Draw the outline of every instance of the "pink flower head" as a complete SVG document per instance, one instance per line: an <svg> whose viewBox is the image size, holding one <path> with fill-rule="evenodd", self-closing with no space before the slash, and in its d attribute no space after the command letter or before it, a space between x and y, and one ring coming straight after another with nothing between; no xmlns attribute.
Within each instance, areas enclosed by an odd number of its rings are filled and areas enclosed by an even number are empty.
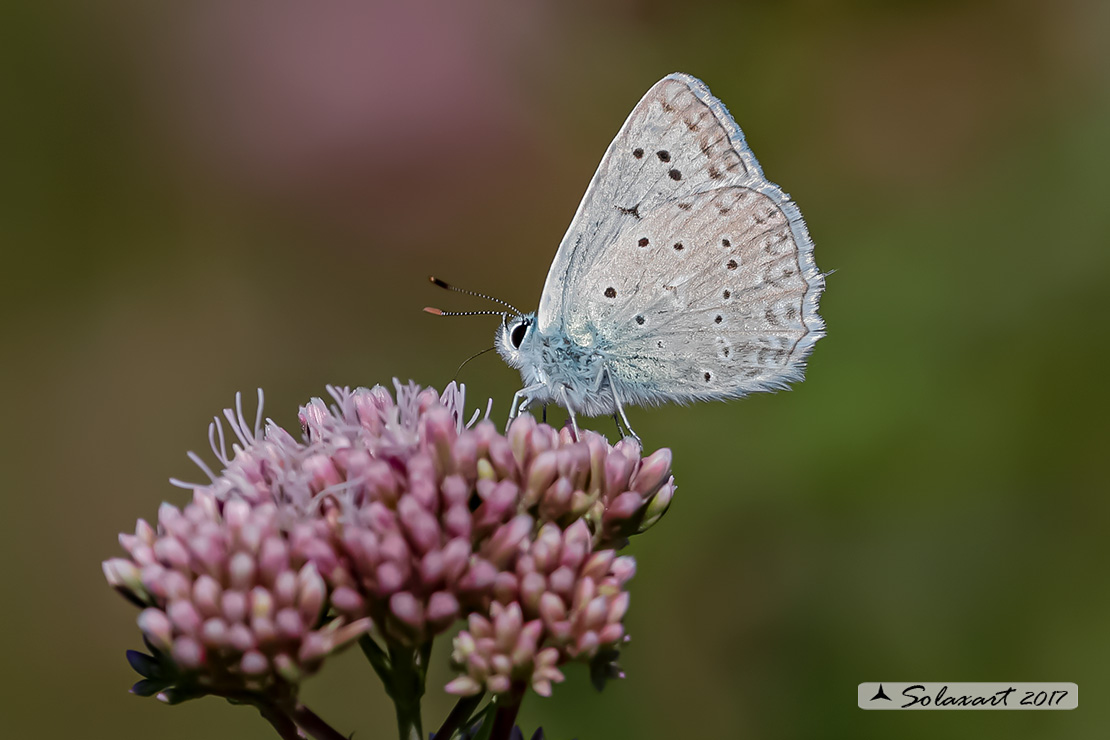
<svg viewBox="0 0 1110 740"><path fill-rule="evenodd" d="M104 563L108 582L143 608L139 624L157 659L190 676L191 687L262 686L279 680L290 686L318 668L324 656L372 629L373 639L408 648L426 645L462 617L469 623L456 639L453 662L460 674L447 688L454 693L501 692L526 683L545 696L562 677L557 665L570 660L611 662L625 636L623 625L634 561L615 555L629 537L652 526L667 510L675 489L667 449L642 459L638 445L629 439L612 446L594 432L560 432L525 415L502 435L489 420L463 418L464 390L452 384L442 393L396 382L396 397L381 388L329 388L334 404L316 398L299 411L303 434L299 440L269 420L262 431L260 410L252 431L238 408L224 413L236 438L229 455L221 422L210 426L210 443L223 468L217 475L192 456L212 480L194 488L194 500L181 511L164 505L156 529L140 522L135 534L120 537L129 556Z"/></svg>
<svg viewBox="0 0 1110 740"><path fill-rule="evenodd" d="M293 552L279 521L279 509L271 502L252 505L239 498L221 504L210 491L196 490L193 501L180 510L165 503L159 511L156 529L140 519L133 535L121 535L120 540L129 557L110 559L103 564L107 581L142 608L137 624L154 656L142 656L147 662L163 666L136 685L136 693L153 693L171 689L166 698L212 693L230 695L238 691L289 690L319 668L324 658L370 629L370 619L329 618L326 614L327 585L314 564Z"/></svg>

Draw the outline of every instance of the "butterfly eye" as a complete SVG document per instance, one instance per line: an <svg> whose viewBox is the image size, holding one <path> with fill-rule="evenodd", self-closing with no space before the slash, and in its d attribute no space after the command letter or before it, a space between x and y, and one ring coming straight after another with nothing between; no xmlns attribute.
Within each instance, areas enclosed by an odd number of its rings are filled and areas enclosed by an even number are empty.
<svg viewBox="0 0 1110 740"><path fill-rule="evenodd" d="M529 324L527 322L523 322L512 329L510 336L510 341L513 347L519 349L527 332Z"/></svg>

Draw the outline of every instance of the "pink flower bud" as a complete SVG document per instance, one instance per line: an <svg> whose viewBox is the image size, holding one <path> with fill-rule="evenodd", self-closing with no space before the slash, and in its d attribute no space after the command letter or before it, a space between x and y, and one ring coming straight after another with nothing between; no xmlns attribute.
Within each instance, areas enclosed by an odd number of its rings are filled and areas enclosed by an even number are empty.
<svg viewBox="0 0 1110 740"><path fill-rule="evenodd" d="M362 613L365 607L365 600L357 591L349 587L344 586L336 589L332 594L331 600L333 605L341 613L350 615Z"/></svg>
<svg viewBox="0 0 1110 740"><path fill-rule="evenodd" d="M483 686L473 679L465 675L456 677L445 686L445 691L450 694L458 696L472 696L478 694L483 690Z"/></svg>
<svg viewBox="0 0 1110 740"><path fill-rule="evenodd" d="M327 593L326 584L312 563L307 563L298 574L298 611L305 624L314 625L317 621L323 609Z"/></svg>
<svg viewBox="0 0 1110 740"><path fill-rule="evenodd" d="M270 668L269 662L265 656L256 650L252 650L245 653L240 662L240 668L241 672L248 676L260 676L268 672Z"/></svg>
<svg viewBox="0 0 1110 740"><path fill-rule="evenodd" d="M568 601L572 595L577 581L577 576L576 571L566 566L559 566L548 578L548 588L553 592Z"/></svg>
<svg viewBox="0 0 1110 740"><path fill-rule="evenodd" d="M494 637L497 644L503 648L511 647L516 641L523 624L523 618L520 607L514 602L501 610L494 620Z"/></svg>
<svg viewBox="0 0 1110 740"><path fill-rule="evenodd" d="M531 572L524 576L520 581L520 602L529 613L537 613L540 600L545 592L547 584L544 576L535 572Z"/></svg>
<svg viewBox="0 0 1110 740"><path fill-rule="evenodd" d="M545 623L550 627L553 623L564 621L567 616L567 610L564 601L556 594L550 592L546 592L540 597L539 606L539 612Z"/></svg>
<svg viewBox="0 0 1110 740"><path fill-rule="evenodd" d="M435 514L438 510L438 494L437 475L434 462L430 455L423 453L415 453L408 459L408 495L421 507Z"/></svg>
<svg viewBox="0 0 1110 740"><path fill-rule="evenodd" d="M471 513L465 503L461 503L450 506L444 519L444 529L449 537L463 537L469 539L471 535L473 523Z"/></svg>
<svg viewBox="0 0 1110 740"><path fill-rule="evenodd" d="M620 492L628 490L632 473L639 459L639 455L632 456L623 454L615 449L606 459L605 470L605 490L608 495L615 495Z"/></svg>
<svg viewBox="0 0 1110 740"><path fill-rule="evenodd" d="M102 568L105 578L112 587L125 591L138 600L145 600L146 596L142 583L140 569L131 561L124 558L113 558L102 562Z"/></svg>
<svg viewBox="0 0 1110 740"><path fill-rule="evenodd" d="M165 537L157 541L153 547L153 552L156 559L167 567L184 570L188 568L190 563L190 556L185 546L177 539L173 537Z"/></svg>
<svg viewBox="0 0 1110 740"><path fill-rule="evenodd" d="M606 509L604 516L604 520L607 525L618 525L622 522L632 518L639 510L643 503L643 499L639 493L628 491L617 496Z"/></svg>
<svg viewBox="0 0 1110 740"><path fill-rule="evenodd" d="M559 477L553 484L546 489L540 500L540 508L539 512L542 519L550 521L555 521L565 516L571 508L571 503L575 490L569 477Z"/></svg>
<svg viewBox="0 0 1110 740"><path fill-rule="evenodd" d="M294 604L297 596L297 576L293 571L288 570L279 574L270 590L278 607L290 606Z"/></svg>
<svg viewBox="0 0 1110 740"><path fill-rule="evenodd" d="M409 592L400 592L393 595L390 599L390 610L400 621L415 631L421 631L424 626L424 613L423 608L419 601Z"/></svg>
<svg viewBox="0 0 1110 740"><path fill-rule="evenodd" d="M615 559L611 567L611 571L621 585L626 583L635 575L636 569L635 559L630 556L623 556Z"/></svg>
<svg viewBox="0 0 1110 740"><path fill-rule="evenodd" d="M442 475L454 470L454 462L452 444L458 435L454 419L446 408L439 407L431 410L424 416L425 434L433 449L437 468Z"/></svg>
<svg viewBox="0 0 1110 740"><path fill-rule="evenodd" d="M507 524L502 526L496 530L483 550L483 556L497 567L504 567L508 565L513 557L518 554L525 539L531 533L533 522L532 518L526 514L522 514L515 517Z"/></svg>
<svg viewBox="0 0 1110 740"><path fill-rule="evenodd" d="M362 475L371 500L384 502L389 505L393 505L397 500L399 494L397 481L393 472L388 464L380 460L373 460L366 468Z"/></svg>
<svg viewBox="0 0 1110 740"><path fill-rule="evenodd" d="M597 633L593 631L588 631L581 634L578 638L573 648L573 655L580 656L591 657L595 654L600 644L600 640Z"/></svg>
<svg viewBox="0 0 1110 740"><path fill-rule="evenodd" d="M243 500L239 499L235 499L225 503L223 511L223 518L231 531L240 530L249 519L251 511L250 504Z"/></svg>
<svg viewBox="0 0 1110 740"><path fill-rule="evenodd" d="M375 572L377 584L376 594L380 596L390 596L404 587L406 579L405 573L403 573L398 563L392 561L383 563L377 567Z"/></svg>
<svg viewBox="0 0 1110 740"><path fill-rule="evenodd" d="M198 641L190 637L184 636L174 640L171 652L174 662L183 669L192 670L200 668L205 663L205 649Z"/></svg>
<svg viewBox="0 0 1110 740"><path fill-rule="evenodd" d="M551 571L558 567L562 544L562 532L556 524L549 522L542 526L532 546L530 551L535 563L537 570L546 573Z"/></svg>
<svg viewBox="0 0 1110 740"><path fill-rule="evenodd" d="M488 455L498 478L517 480L519 475L517 464L508 441L503 437L498 436L490 440Z"/></svg>
<svg viewBox="0 0 1110 740"><path fill-rule="evenodd" d="M273 584L279 574L289 567L288 547L285 542L275 536L263 541L258 560L259 576L262 583L268 585Z"/></svg>
<svg viewBox="0 0 1110 740"><path fill-rule="evenodd" d="M627 592L621 592L611 599L605 618L608 623L616 623L621 621L624 617L628 609L630 602L630 594Z"/></svg>
<svg viewBox="0 0 1110 740"><path fill-rule="evenodd" d="M672 458L670 449L663 448L644 459L633 478L632 489L647 498L656 492L670 477Z"/></svg>
<svg viewBox="0 0 1110 740"><path fill-rule="evenodd" d="M501 571L496 575L492 589L494 599L502 603L508 603L516 600L518 596L518 584L516 574L506 571Z"/></svg>
<svg viewBox="0 0 1110 740"><path fill-rule="evenodd" d="M605 625L598 633L598 639L600 644L605 645L615 644L621 641L624 635L624 629L622 624L618 622Z"/></svg>
<svg viewBox="0 0 1110 740"><path fill-rule="evenodd" d="M238 552L231 556L228 568L228 575L229 585L234 589L246 590L254 586L256 571L256 559L246 552Z"/></svg>
<svg viewBox="0 0 1110 740"><path fill-rule="evenodd" d="M603 550L590 555L582 566L581 575L599 581L608 573L610 568L616 557L615 551L611 550Z"/></svg>
<svg viewBox="0 0 1110 740"><path fill-rule="evenodd" d="M657 492L650 500L646 509L643 519L636 533L642 533L658 522L668 510L672 501L675 488L672 476Z"/></svg>
<svg viewBox="0 0 1110 740"><path fill-rule="evenodd" d="M511 679L505 675L492 675L487 679L486 684L487 690L492 694L503 694L508 692L511 688Z"/></svg>
<svg viewBox="0 0 1110 740"><path fill-rule="evenodd" d="M429 624L434 630L438 631L448 628L457 618L460 611L460 606L456 597L448 591L440 591L435 593L429 598L426 613L426 618Z"/></svg>
<svg viewBox="0 0 1110 740"><path fill-rule="evenodd" d="M205 621L201 628L200 635L204 645L213 648L220 648L225 646L228 641L228 633L229 629L227 623L222 619L218 617L213 617Z"/></svg>
<svg viewBox="0 0 1110 740"><path fill-rule="evenodd" d="M304 471L311 477L310 487L314 494L340 483L342 478L329 457L323 454L316 454L306 458L302 464Z"/></svg>
<svg viewBox="0 0 1110 740"><path fill-rule="evenodd" d="M224 591L220 586L220 582L208 575L201 576L193 582L193 593L192 604L200 613L204 617L213 617L220 614L220 598Z"/></svg>
<svg viewBox="0 0 1110 740"><path fill-rule="evenodd" d="M305 631L305 625L299 612L295 608L287 607L279 610L275 617L274 622L279 636L288 639L295 639L300 638Z"/></svg>
<svg viewBox="0 0 1110 740"><path fill-rule="evenodd" d="M140 613L137 620L138 627L142 631L146 638L156 649L166 652L170 650L173 637L173 627L170 620L163 611L153 608L147 608Z"/></svg>
<svg viewBox="0 0 1110 740"><path fill-rule="evenodd" d="M426 553L439 546L440 542L440 531L436 518L428 511L421 507L413 497L403 497L399 504L398 509L401 522L408 537L418 553Z"/></svg>
<svg viewBox="0 0 1110 740"><path fill-rule="evenodd" d="M530 507L539 501L542 494L549 489L556 480L558 474L557 465L558 457L556 451L548 450L538 454L532 462L528 470L522 502L522 506Z"/></svg>
<svg viewBox="0 0 1110 740"><path fill-rule="evenodd" d="M204 619L192 602L184 600L176 600L167 606L166 615L176 631L180 633L195 635L200 632Z"/></svg>
<svg viewBox="0 0 1110 740"><path fill-rule="evenodd" d="M230 625L228 629L227 636L227 644L236 650L244 653L255 647L256 643L255 637L251 630L244 624L240 623Z"/></svg>
<svg viewBox="0 0 1110 740"><path fill-rule="evenodd" d="M459 579L467 567L471 552L471 547L469 541L463 538L457 538L448 542L442 550L443 562L443 580L450 585L455 584Z"/></svg>

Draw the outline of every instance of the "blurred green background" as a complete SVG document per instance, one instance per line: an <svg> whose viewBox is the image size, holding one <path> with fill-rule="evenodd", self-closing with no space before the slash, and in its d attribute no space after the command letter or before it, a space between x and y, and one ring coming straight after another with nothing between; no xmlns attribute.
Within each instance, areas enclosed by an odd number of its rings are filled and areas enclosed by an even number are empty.
<svg viewBox="0 0 1110 740"><path fill-rule="evenodd" d="M442 387L463 358L491 343L494 319L432 319L420 307L486 308L427 285L429 272L532 309L558 242L606 146L646 88L672 70L700 76L731 109L769 176L794 196L808 220L820 268L834 271L821 307L829 328L797 390L732 403L631 411L648 447L671 446L680 490L665 522L630 548L638 558L624 680L597 695L579 669L547 700L528 698L521 721L553 738L1100 738L1110 735L1107 564L1107 347L1102 326L1110 249L1110 5L1102 0L955 2L451 2L301 4L289 2L108 2L7 4L0 14L0 226L4 492L0 501L0 550L6 566L0 699L6 737L267 738L272 732L252 711L209 699L172 708L132 696L124 649L139 646L134 609L104 585L99 561L119 553L114 537L166 501L186 500L166 479L198 477L184 451L206 449L206 423L241 390L266 389L268 415L295 430L297 406L330 384L371 385L396 376ZM1078 681L1085 699L1076 712L863 712L854 705L857 682L880 680ZM392 712L362 658L349 652L306 686L307 703L356 739L394 737ZM490 353L462 371L472 400L493 397L500 418L519 379ZM440 645L426 708L430 726L447 712L445 643Z"/></svg>

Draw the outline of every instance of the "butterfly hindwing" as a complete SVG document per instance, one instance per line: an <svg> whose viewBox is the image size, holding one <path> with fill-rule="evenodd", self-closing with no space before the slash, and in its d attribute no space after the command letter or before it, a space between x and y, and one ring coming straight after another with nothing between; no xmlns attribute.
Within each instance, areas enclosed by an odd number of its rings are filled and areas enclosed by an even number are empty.
<svg viewBox="0 0 1110 740"><path fill-rule="evenodd" d="M799 379L802 366L818 330L807 315L806 300L810 288L787 214L766 195L741 185L707 191L657 209L639 224L622 229L574 296L576 321L610 357L610 373L621 383L630 402L645 403L655 394L688 400L726 397L784 386L786 381ZM643 245L645 232L653 236Z"/></svg>

